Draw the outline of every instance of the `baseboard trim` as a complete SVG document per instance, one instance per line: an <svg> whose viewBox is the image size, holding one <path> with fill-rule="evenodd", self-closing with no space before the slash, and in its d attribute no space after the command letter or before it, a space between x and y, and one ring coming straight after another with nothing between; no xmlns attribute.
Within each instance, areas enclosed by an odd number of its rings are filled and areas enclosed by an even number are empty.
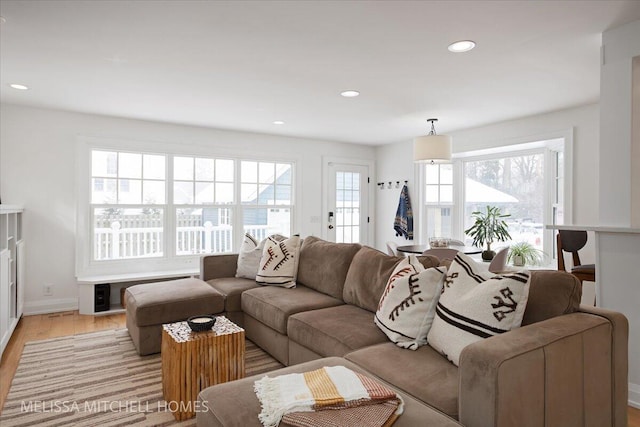
<svg viewBox="0 0 640 427"><path fill-rule="evenodd" d="M632 383L629 383L628 392L628 402L629 406L631 406L635 408L640 409L640 385Z"/></svg>
<svg viewBox="0 0 640 427"><path fill-rule="evenodd" d="M28 315L45 314L65 311L76 310L78 309L78 298L63 298L65 299L44 300L25 302L23 309L23 315Z"/></svg>

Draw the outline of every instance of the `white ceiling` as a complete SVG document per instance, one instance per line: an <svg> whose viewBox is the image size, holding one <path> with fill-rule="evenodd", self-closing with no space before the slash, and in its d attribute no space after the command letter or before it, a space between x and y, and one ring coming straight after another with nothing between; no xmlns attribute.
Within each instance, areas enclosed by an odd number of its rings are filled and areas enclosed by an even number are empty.
<svg viewBox="0 0 640 427"><path fill-rule="evenodd" d="M184 124L369 144L379 144L409 139L428 131L428 117L440 118L436 129L441 133L594 102L599 98L599 55L602 32L640 18L640 1L171 1L0 1L0 13L7 21L1 24L0 70L2 102ZM473 39L478 47L467 54L448 53L447 44L460 39ZM343 89L358 89L362 96L349 99L338 95ZM19 82L31 88L20 92L7 86ZM284 120L286 125L273 125L273 120Z"/></svg>

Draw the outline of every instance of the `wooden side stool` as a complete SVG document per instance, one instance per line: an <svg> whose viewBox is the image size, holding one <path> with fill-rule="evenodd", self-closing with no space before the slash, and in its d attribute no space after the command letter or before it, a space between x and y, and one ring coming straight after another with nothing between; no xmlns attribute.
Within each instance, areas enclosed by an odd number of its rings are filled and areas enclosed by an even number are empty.
<svg viewBox="0 0 640 427"><path fill-rule="evenodd" d="M243 378L245 374L245 334L244 330L223 316L218 316L215 324L212 329L204 332L192 332L186 321L163 325L161 350L163 395L169 409L178 421L193 417L198 412L207 408L198 408L198 393L208 387L217 384Z"/></svg>

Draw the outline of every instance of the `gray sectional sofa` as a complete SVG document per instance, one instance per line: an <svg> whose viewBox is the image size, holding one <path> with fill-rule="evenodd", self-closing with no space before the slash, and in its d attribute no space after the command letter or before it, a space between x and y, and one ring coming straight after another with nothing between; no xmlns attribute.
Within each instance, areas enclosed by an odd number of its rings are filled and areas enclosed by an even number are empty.
<svg viewBox="0 0 640 427"><path fill-rule="evenodd" d="M373 322L374 312L391 272L401 259L358 244L335 244L313 237L306 237L300 251L297 287L293 289L257 285L254 281L235 277L237 255L215 255L202 257L200 278L224 297L224 314L245 328L246 336L288 367L269 375L308 371L321 366L341 364L365 373L396 389L406 402L405 412L395 423L399 426L590 426L626 426L628 320L619 313L579 305L582 290L579 281L568 273L553 271L534 271L522 327L468 346L463 350L458 368L427 344L415 351L403 349L390 342ZM253 377L204 389L199 396L209 410L197 414L197 426L260 426L257 415L261 408L253 390ZM425 267L438 266L438 258L419 257Z"/></svg>

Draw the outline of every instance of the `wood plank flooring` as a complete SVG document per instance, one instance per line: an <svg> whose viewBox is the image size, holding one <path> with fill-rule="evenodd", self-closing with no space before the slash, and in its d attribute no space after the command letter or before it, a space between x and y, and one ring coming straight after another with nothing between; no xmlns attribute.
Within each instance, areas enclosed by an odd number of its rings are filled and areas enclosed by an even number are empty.
<svg viewBox="0 0 640 427"><path fill-rule="evenodd" d="M0 409L3 406L22 353L25 342L52 338L109 329L115 329L127 327L125 313L102 316L79 315L77 311L28 316L22 318L11 338L0 362ZM628 407L628 427L640 427L640 409Z"/></svg>

